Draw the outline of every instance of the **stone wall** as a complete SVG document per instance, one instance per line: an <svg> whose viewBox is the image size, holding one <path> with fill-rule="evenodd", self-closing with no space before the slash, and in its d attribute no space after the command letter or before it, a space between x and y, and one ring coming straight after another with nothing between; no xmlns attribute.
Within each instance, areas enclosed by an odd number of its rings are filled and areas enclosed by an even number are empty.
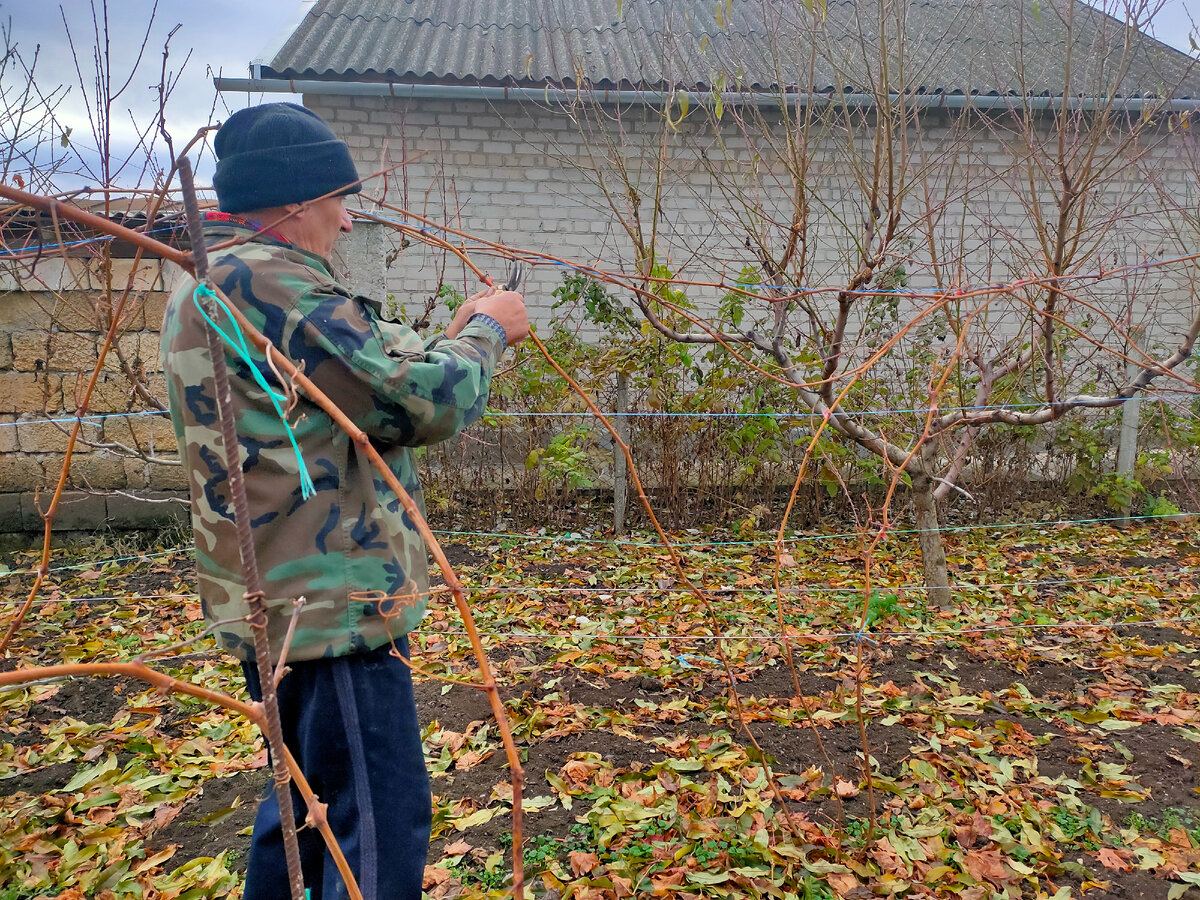
<svg viewBox="0 0 1200 900"><path fill-rule="evenodd" d="M36 531L63 468L64 454L80 396L94 370L113 303L127 283L133 288L122 317L122 333L99 375L75 448L66 492L55 518L55 529L63 531L145 527L167 519L186 520L188 482L178 458L174 432L167 416L156 411L167 403L160 358L159 333L169 292L183 272L157 259L145 259L134 269L133 260L96 257L49 257L30 268L13 263L0 267L0 533ZM340 242L334 263L357 292L377 296L383 291L383 246L380 227L367 222ZM121 359L130 370L140 373L147 395L136 392Z"/></svg>
<svg viewBox="0 0 1200 900"><path fill-rule="evenodd" d="M136 454L177 462L174 434L165 416L144 414L155 406L134 392L130 378L123 372L117 349L130 368L142 372L150 396L165 398L158 349L158 333L167 297L162 261L145 259L134 269L132 259L111 259L111 282L100 258L51 258L30 270L12 266L0 274L0 532L36 530L63 467L64 453L77 403L97 361L112 293L105 286L131 283L134 288L123 317L124 331L99 374L87 413L98 417L84 420L63 499L56 516L56 528L69 531L95 528L107 523L115 528L131 527L180 514L187 484L180 466L151 463Z"/></svg>

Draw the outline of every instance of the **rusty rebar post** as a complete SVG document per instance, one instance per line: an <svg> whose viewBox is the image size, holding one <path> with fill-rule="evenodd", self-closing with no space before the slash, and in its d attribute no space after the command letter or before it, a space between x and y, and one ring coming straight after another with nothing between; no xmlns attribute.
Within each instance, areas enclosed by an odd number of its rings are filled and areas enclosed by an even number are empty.
<svg viewBox="0 0 1200 900"><path fill-rule="evenodd" d="M205 329L213 370L217 405L227 469L227 480L234 509L234 521L240 549L253 637L268 743L272 751L271 756L292 900L306 900L291 795L291 780L287 766L276 692L267 636L265 597L258 568L234 419L225 348L212 326L206 323ZM208 264L190 160L185 157L179 161L179 174L196 281L203 284L208 282ZM209 319L216 321L217 305L208 297L201 300Z"/></svg>

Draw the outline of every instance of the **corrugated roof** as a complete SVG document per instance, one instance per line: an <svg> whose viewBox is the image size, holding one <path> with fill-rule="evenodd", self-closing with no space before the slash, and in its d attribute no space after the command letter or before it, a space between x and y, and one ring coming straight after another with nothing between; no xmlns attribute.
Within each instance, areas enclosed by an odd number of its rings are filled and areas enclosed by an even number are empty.
<svg viewBox="0 0 1200 900"><path fill-rule="evenodd" d="M619 18L616 0L319 0L261 74L266 77L417 83L660 89L726 87L746 90L865 91L878 79L884 57L879 48L880 15L889 16L886 34L904 34L903 73L894 39L886 51L891 90L956 93L1062 95L1068 59L1072 75L1070 95L1102 96L1115 87L1120 96L1200 97L1200 74L1193 59L1076 0L918 0L906 6L893 0L829 0L824 17L810 12L801 0L624 0ZM1120 71L1121 47L1128 36L1132 50L1126 70Z"/></svg>

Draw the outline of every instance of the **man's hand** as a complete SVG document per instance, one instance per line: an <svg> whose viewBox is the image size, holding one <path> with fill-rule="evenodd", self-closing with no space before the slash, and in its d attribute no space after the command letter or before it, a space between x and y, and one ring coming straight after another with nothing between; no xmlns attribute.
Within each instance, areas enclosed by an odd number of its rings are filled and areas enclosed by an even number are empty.
<svg viewBox="0 0 1200 900"><path fill-rule="evenodd" d="M515 291L499 291L483 297L475 301L474 313L487 315L499 322L505 330L507 337L507 345L511 347L519 343L529 336L530 330L528 318L522 294Z"/></svg>
<svg viewBox="0 0 1200 900"><path fill-rule="evenodd" d="M494 292L494 288L489 287L484 289L467 299L456 311L452 321L445 331L445 337L452 339L456 338L459 333L469 320L471 316L475 314L477 301Z"/></svg>

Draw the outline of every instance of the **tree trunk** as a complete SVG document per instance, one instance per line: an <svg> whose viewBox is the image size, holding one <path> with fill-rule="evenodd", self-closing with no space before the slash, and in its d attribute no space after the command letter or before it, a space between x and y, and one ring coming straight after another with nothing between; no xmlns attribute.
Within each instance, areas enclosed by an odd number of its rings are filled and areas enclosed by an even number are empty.
<svg viewBox="0 0 1200 900"><path fill-rule="evenodd" d="M913 474L912 479L912 495L925 583L927 587L927 605L947 608L951 602L946 557L939 522L932 480L926 476Z"/></svg>

